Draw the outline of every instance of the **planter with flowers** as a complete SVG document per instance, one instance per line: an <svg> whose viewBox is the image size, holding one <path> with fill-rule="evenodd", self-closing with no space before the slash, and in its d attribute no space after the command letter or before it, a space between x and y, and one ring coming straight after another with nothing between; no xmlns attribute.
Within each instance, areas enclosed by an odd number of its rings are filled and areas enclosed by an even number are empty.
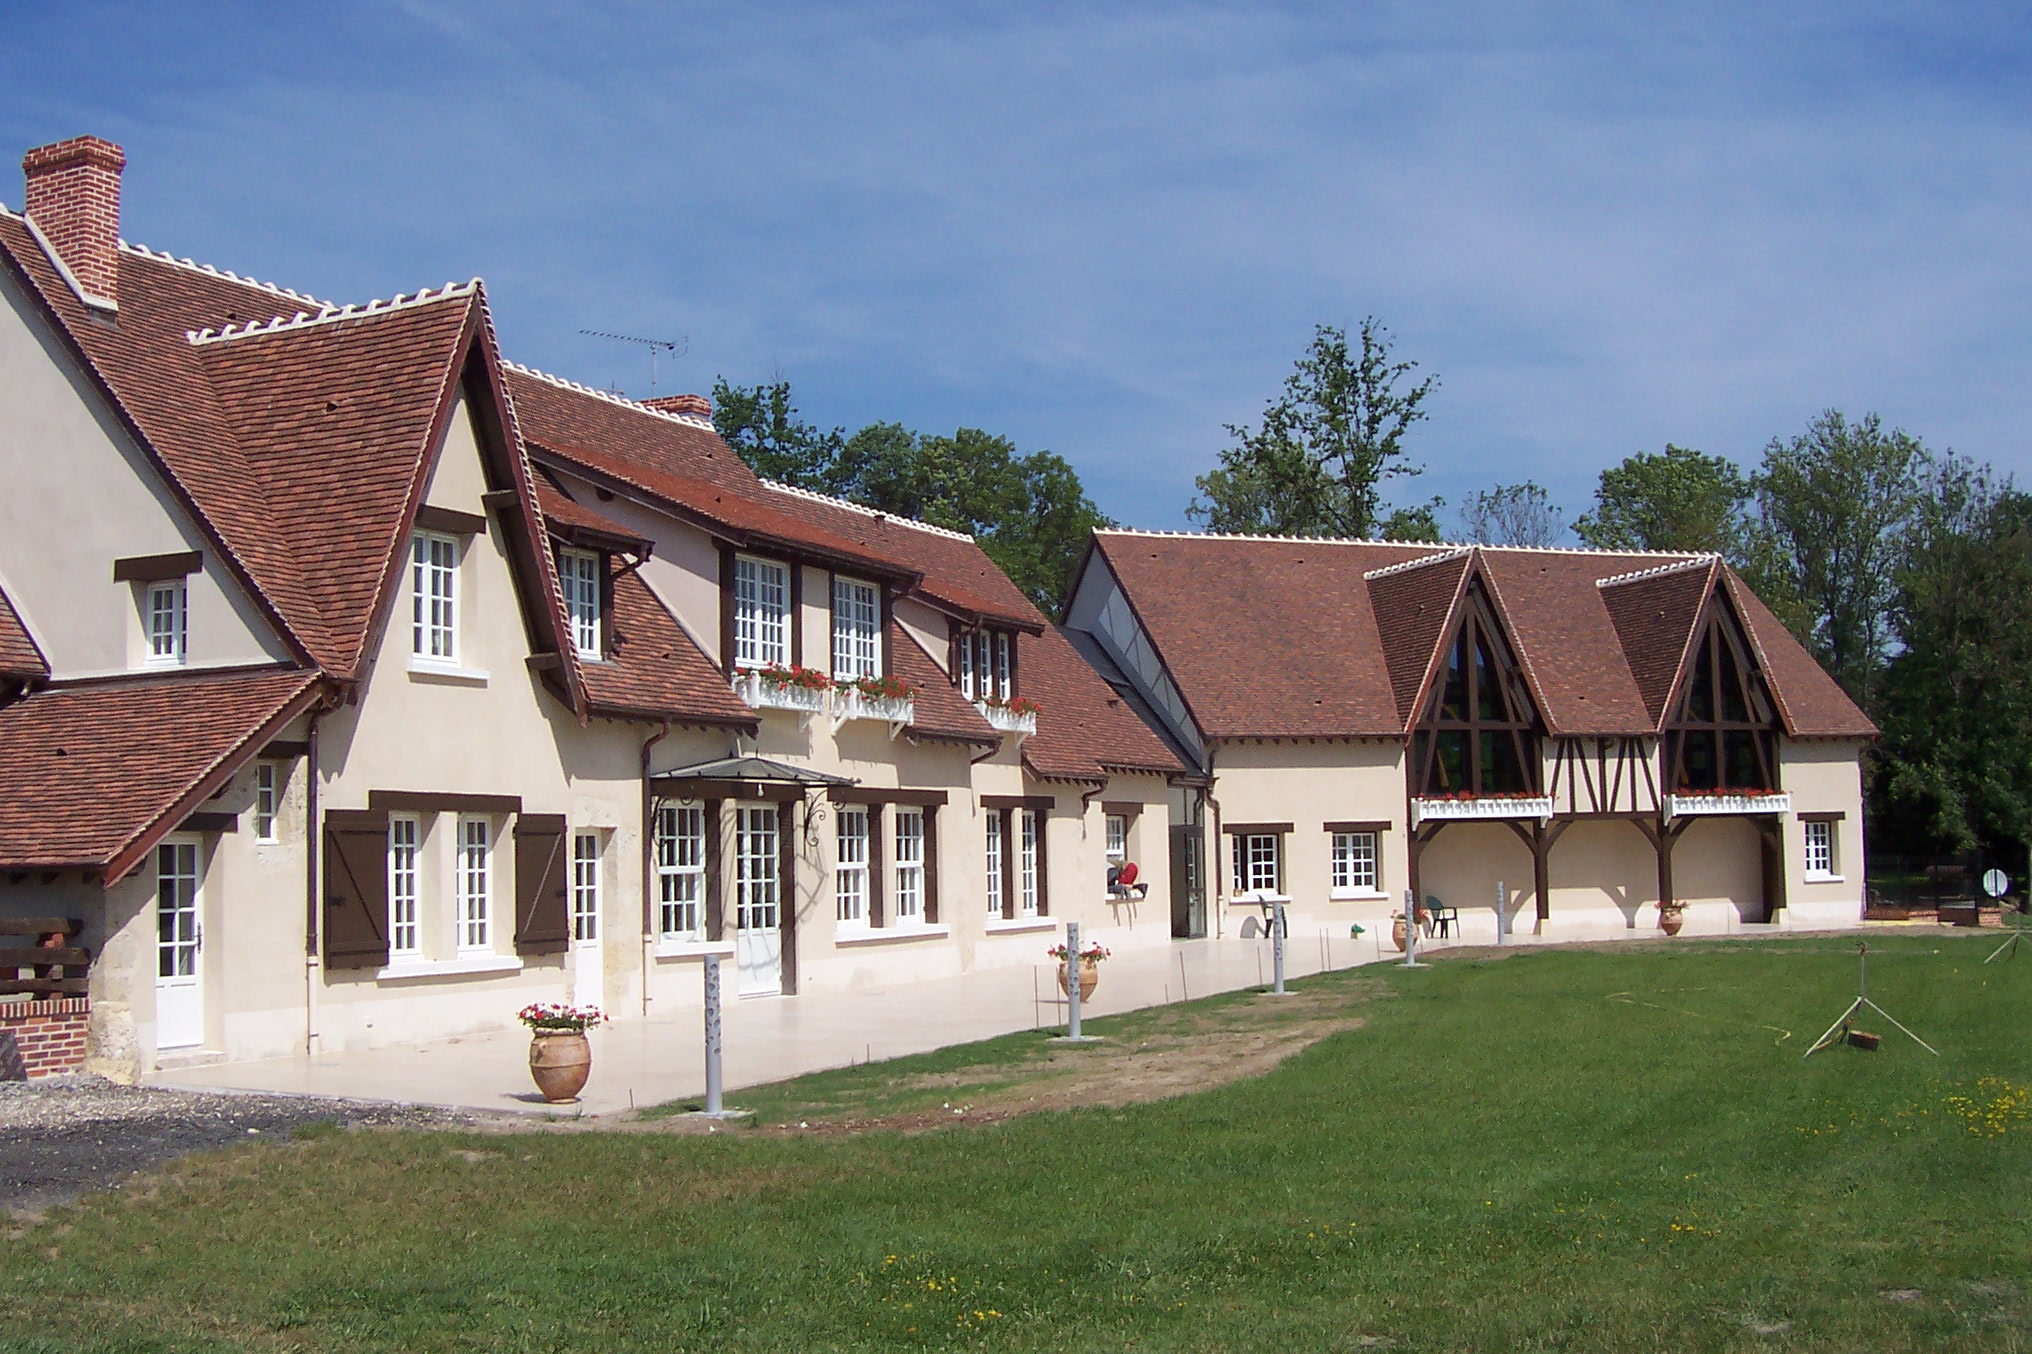
<svg viewBox="0 0 2032 1354"><path fill-rule="evenodd" d="M749 705L756 708L775 708L791 710L806 716L824 712L828 694L833 685L829 675L818 669L795 665L771 664L758 669L738 669L733 678L733 690Z"/></svg>
<svg viewBox="0 0 2032 1354"><path fill-rule="evenodd" d="M1426 820L1502 820L1552 817L1553 805L1551 796L1520 792L1477 793L1469 791L1457 791L1412 799L1410 818L1413 829Z"/></svg>
<svg viewBox="0 0 2032 1354"><path fill-rule="evenodd" d="M1019 696L1007 698L987 697L977 700L976 705L991 726L1001 732L1011 732L1023 736L1035 735L1040 707L1034 702Z"/></svg>
<svg viewBox="0 0 2032 1354"><path fill-rule="evenodd" d="M1679 934L1684 924L1684 902L1674 900L1673 902L1661 905L1659 923L1661 931L1669 937Z"/></svg>
<svg viewBox="0 0 2032 1354"><path fill-rule="evenodd" d="M1077 957L1079 966L1079 990L1082 1003L1090 999L1098 984L1098 965L1110 957L1110 951L1097 943L1080 950ZM1068 946L1062 942L1047 950L1047 956L1058 960L1058 981L1062 992L1069 994Z"/></svg>
<svg viewBox="0 0 2032 1354"><path fill-rule="evenodd" d="M870 719L901 727L915 721L914 701L920 689L899 677L861 677L835 686L835 720L842 723L852 719Z"/></svg>
<svg viewBox="0 0 2032 1354"><path fill-rule="evenodd" d="M533 1031L529 1060L531 1074L546 1102L567 1103L576 1099L590 1075L591 1053L585 1032L590 1027L608 1020L596 1007L580 1007L559 1003L533 1003L518 1012L518 1019Z"/></svg>
<svg viewBox="0 0 2032 1354"><path fill-rule="evenodd" d="M1399 952L1406 952L1409 933L1409 929L1404 912L1392 912L1392 927L1391 934L1393 943ZM1413 914L1415 924L1423 926L1426 918L1425 908L1416 907Z"/></svg>
<svg viewBox="0 0 2032 1354"><path fill-rule="evenodd" d="M1778 791L1732 789L1728 790L1682 790L1669 796L1667 806L1669 816L1739 815L1784 814L1791 810L1790 794Z"/></svg>

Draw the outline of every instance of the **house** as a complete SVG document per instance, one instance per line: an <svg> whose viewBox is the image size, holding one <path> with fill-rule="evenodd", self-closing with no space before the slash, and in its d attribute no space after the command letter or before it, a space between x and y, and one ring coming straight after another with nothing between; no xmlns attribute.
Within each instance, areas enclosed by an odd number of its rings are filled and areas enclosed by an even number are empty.
<svg viewBox="0 0 2032 1354"><path fill-rule="evenodd" d="M1162 828L1182 765L970 539L762 482L717 438L698 398L636 404L504 362L478 280L359 305L337 305L120 240L121 148L88 136L29 152L25 211L0 214L0 813L0 1023L37 1073L78 1063L126 1076L196 1060L260 1058L411 1042L506 1025L526 1002L574 1000L629 1018L697 1006L703 955L732 958L743 993L785 993L1033 962L1068 918L1126 945L1169 939ZM1139 851L1154 901L1110 896L1109 862Z"/></svg>
<svg viewBox="0 0 2032 1354"><path fill-rule="evenodd" d="M1499 905L1510 928L1580 938L1656 928L1661 898L1682 906L1689 929L1718 931L1757 925L1834 926L1860 922L1863 879L1861 751L1876 729L1731 568L1710 556L1098 531L1070 593L1066 622L1106 673L1165 729L1201 782L1183 819L1188 872L1212 878L1216 930L1240 927L1238 898L1287 896L1296 926L1385 927L1411 896L1455 933L1495 939Z"/></svg>

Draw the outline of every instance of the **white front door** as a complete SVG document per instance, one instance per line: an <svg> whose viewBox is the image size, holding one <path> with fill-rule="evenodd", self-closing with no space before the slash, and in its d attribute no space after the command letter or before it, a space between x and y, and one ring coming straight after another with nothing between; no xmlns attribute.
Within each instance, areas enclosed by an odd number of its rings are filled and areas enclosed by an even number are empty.
<svg viewBox="0 0 2032 1354"><path fill-rule="evenodd" d="M200 914L200 846L195 838L175 837L165 839L156 849L158 963L156 989L156 1028L158 1049L189 1047L203 1043L204 1021L201 969L202 936Z"/></svg>
<svg viewBox="0 0 2032 1354"><path fill-rule="evenodd" d="M596 832L579 832L573 837L571 909L574 1005L605 1009L603 961L600 940L600 838Z"/></svg>
<svg viewBox="0 0 2032 1354"><path fill-rule="evenodd" d="M737 808L736 951L739 996L778 995L782 989L782 958L779 880L778 808L773 804Z"/></svg>

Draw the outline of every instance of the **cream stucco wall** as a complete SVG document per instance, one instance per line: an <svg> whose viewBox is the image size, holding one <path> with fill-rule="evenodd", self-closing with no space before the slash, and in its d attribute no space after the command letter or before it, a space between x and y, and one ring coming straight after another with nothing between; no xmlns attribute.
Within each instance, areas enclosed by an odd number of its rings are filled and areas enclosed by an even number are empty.
<svg viewBox="0 0 2032 1354"><path fill-rule="evenodd" d="M1864 896L1865 858L1860 742L1830 741L1787 741L1780 752L1782 784L1791 795L1793 810L1784 824L1785 862L1790 920L1794 925L1849 925L1859 918ZM1804 829L1800 814L1839 813L1842 817L1834 826L1838 879L1809 881L1804 873Z"/></svg>
<svg viewBox="0 0 2032 1354"><path fill-rule="evenodd" d="M286 658L287 651L100 396L62 347L11 276L0 272L0 471L8 488L0 496L0 586L14 602L59 679L132 671L143 667L142 585L113 581L113 562L119 558L202 551L203 570L187 580L188 667L265 663Z"/></svg>

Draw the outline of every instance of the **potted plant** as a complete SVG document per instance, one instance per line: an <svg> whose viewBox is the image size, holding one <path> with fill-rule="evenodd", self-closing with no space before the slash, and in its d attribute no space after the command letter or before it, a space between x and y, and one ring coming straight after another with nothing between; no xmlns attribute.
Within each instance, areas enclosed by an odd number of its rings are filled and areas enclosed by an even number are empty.
<svg viewBox="0 0 2032 1354"><path fill-rule="evenodd" d="M1041 707L1035 702L1020 696L1011 697L1005 700L995 696L988 696L983 698L981 703L992 709L1003 710L1013 715L1035 715L1041 712Z"/></svg>
<svg viewBox="0 0 2032 1354"><path fill-rule="evenodd" d="M754 670L763 682L777 687L795 687L821 692L830 689L834 682L824 670L798 665L785 666L773 663L762 668Z"/></svg>
<svg viewBox="0 0 2032 1354"><path fill-rule="evenodd" d="M580 1007L559 1003L534 1003L521 1009L517 1018L533 1031L529 1060L531 1074L546 1102L565 1103L576 1099L590 1075L591 1053L585 1032L590 1026L605 1022L608 1018L595 1007Z"/></svg>
<svg viewBox="0 0 2032 1354"><path fill-rule="evenodd" d="M1110 957L1110 950L1096 943L1078 952L1080 997L1083 1002L1087 1001L1098 985L1098 964ZM1069 994L1068 969L1069 950L1067 945L1062 942L1047 950L1048 956L1059 961L1058 980L1062 992Z"/></svg>
<svg viewBox="0 0 2032 1354"><path fill-rule="evenodd" d="M1684 903L1677 900L1661 904L1659 925L1661 930L1669 937L1678 935L1684 924Z"/></svg>
<svg viewBox="0 0 2032 1354"><path fill-rule="evenodd" d="M852 683L853 688L863 696L872 700L892 701L912 701L919 693L919 688L902 678L890 676L874 677L865 676L857 679Z"/></svg>

